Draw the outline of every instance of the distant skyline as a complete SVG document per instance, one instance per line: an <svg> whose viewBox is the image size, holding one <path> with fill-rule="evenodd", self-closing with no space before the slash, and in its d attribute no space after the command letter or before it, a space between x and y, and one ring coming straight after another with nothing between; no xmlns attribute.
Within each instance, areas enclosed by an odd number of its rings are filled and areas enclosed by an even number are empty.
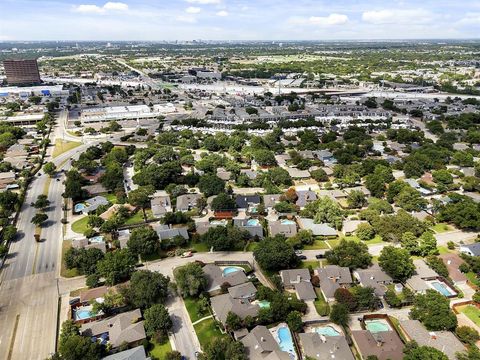
<svg viewBox="0 0 480 360"><path fill-rule="evenodd" d="M0 0L0 41L33 40L109 40L113 41L126 40L152 41L205 39L214 40L311 40L414 39L443 39L480 38L480 1L414 0L395 1L329 0L148 0L105 1L89 0Z"/></svg>

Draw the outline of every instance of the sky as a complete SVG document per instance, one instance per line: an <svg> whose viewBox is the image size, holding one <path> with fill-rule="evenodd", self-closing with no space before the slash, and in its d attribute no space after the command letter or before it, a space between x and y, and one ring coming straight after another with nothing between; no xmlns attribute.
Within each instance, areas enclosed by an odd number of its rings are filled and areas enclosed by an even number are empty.
<svg viewBox="0 0 480 360"><path fill-rule="evenodd" d="M388 0L167 0L125 0L115 1L83 0L0 0L0 41L19 40L135 40L144 41L201 39L206 40L341 40L374 39L445 39L480 38L480 0Z"/></svg>

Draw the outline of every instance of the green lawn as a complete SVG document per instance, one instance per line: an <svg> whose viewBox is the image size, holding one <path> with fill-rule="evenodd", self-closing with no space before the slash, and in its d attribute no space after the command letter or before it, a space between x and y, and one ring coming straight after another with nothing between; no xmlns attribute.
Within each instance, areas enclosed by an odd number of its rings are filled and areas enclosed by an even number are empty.
<svg viewBox="0 0 480 360"><path fill-rule="evenodd" d="M382 237L380 235L376 235L373 239L366 241L359 240L357 236L353 235L354 236L345 236L344 239L348 241L364 242L365 244L370 245L374 245L378 244L383 243Z"/></svg>
<svg viewBox="0 0 480 360"><path fill-rule="evenodd" d="M449 247L443 246L439 246L437 247L439 251L439 253L440 255L449 253L452 251L447 248Z"/></svg>
<svg viewBox="0 0 480 360"><path fill-rule="evenodd" d="M188 246L188 247L193 249L197 252L206 252L210 251L210 250L206 244L201 242L190 242L190 243Z"/></svg>
<svg viewBox="0 0 480 360"><path fill-rule="evenodd" d="M328 240L326 242L331 246L329 247L333 248L337 247L340 243L341 240Z"/></svg>
<svg viewBox="0 0 480 360"><path fill-rule="evenodd" d="M302 269L307 268L309 268L310 265L313 269L315 269L319 267L319 261L315 260L309 260L311 261L306 260L308 261L301 261L300 265L297 267Z"/></svg>
<svg viewBox="0 0 480 360"><path fill-rule="evenodd" d="M258 242L250 242L247 246L246 251L251 252L253 252L258 246Z"/></svg>
<svg viewBox="0 0 480 360"><path fill-rule="evenodd" d="M480 326L480 311L476 306L470 305L467 305L458 307L456 309L463 313L478 326Z"/></svg>
<svg viewBox="0 0 480 360"><path fill-rule="evenodd" d="M126 220L125 225L132 225L142 223L144 222L143 211L140 209L132 216L128 219ZM152 213L150 209L147 209L146 211L147 219L151 219L153 217Z"/></svg>
<svg viewBox="0 0 480 360"><path fill-rule="evenodd" d="M195 298L185 298L184 300L185 306L192 322L192 323L206 316L211 315L207 312L206 314L200 314L199 311L199 305L198 307L199 300Z"/></svg>
<svg viewBox="0 0 480 360"><path fill-rule="evenodd" d="M305 250L314 250L329 249L329 248L325 241L321 240L315 240L314 244L310 245L306 245L302 248Z"/></svg>
<svg viewBox="0 0 480 360"><path fill-rule="evenodd" d="M55 147L53 151L52 156L54 158L62 154L63 153L73 149L81 145L81 143L80 142L76 142L59 140L57 139L55 143Z"/></svg>
<svg viewBox="0 0 480 360"><path fill-rule="evenodd" d="M467 278L470 282L478 287L480 287L480 281L474 272L471 271L465 274Z"/></svg>
<svg viewBox="0 0 480 360"><path fill-rule="evenodd" d="M111 193L106 193L108 194L103 194L103 195L109 202L113 204L117 204L118 202L118 200L115 194Z"/></svg>
<svg viewBox="0 0 480 360"><path fill-rule="evenodd" d="M194 326L194 328L201 346L203 348L214 339L224 338L228 336L226 334L222 334L220 330L213 319L207 319Z"/></svg>
<svg viewBox="0 0 480 360"><path fill-rule="evenodd" d="M62 243L62 253L61 272L61 276L66 278L70 278L78 276L79 274L76 268L72 269L67 269L66 266L64 259L66 253L69 248L71 248L72 241L70 240L64 240Z"/></svg>
<svg viewBox="0 0 480 360"><path fill-rule="evenodd" d="M158 359L159 360L165 360L165 357L168 352L172 351L172 349L169 341L167 338L167 340L164 344L159 344L153 340L151 340L151 346L153 346L154 347L150 350L149 354L152 358L152 360Z"/></svg>
<svg viewBox="0 0 480 360"><path fill-rule="evenodd" d="M441 233L446 232L450 230L452 230L451 226L445 223L438 223L431 227L431 229L437 233Z"/></svg>
<svg viewBox="0 0 480 360"><path fill-rule="evenodd" d="M330 309L328 304L324 298L322 292L321 294L320 288L314 288L317 295L317 299L315 300L314 305L318 314L321 316L325 316L329 314Z"/></svg>
<svg viewBox="0 0 480 360"><path fill-rule="evenodd" d="M88 223L88 216L86 216L76 221L71 225L72 231L73 231L79 234L82 234L89 228Z"/></svg>

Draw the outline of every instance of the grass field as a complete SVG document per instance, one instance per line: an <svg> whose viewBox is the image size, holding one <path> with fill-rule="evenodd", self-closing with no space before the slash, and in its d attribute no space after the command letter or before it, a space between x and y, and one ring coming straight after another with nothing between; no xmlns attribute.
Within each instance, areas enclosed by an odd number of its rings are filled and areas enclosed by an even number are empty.
<svg viewBox="0 0 480 360"><path fill-rule="evenodd" d="M103 195L109 202L113 204L117 204L118 202L116 195L112 193L108 193Z"/></svg>
<svg viewBox="0 0 480 360"><path fill-rule="evenodd" d="M172 350L169 340L167 339L166 343L160 344L159 344L153 340L150 342L153 347L149 352L149 356L150 355L152 359L165 360L166 358L166 354Z"/></svg>
<svg viewBox="0 0 480 360"><path fill-rule="evenodd" d="M53 151L52 156L54 158L62 154L63 153L73 149L81 145L81 143L79 142L65 141L57 139L55 143L55 147Z"/></svg>
<svg viewBox="0 0 480 360"><path fill-rule="evenodd" d="M79 234L83 234L89 227L88 226L88 216L86 216L76 221L71 225L72 231L73 231Z"/></svg>
<svg viewBox="0 0 480 360"><path fill-rule="evenodd" d="M437 233L441 233L446 232L452 230L452 227L445 223L438 223L431 227L431 229Z"/></svg>
<svg viewBox="0 0 480 360"><path fill-rule="evenodd" d="M228 336L226 334L222 334L220 330L213 319L207 319L194 326L194 328L201 346L203 350L206 345L215 339L224 338Z"/></svg>
<svg viewBox="0 0 480 360"><path fill-rule="evenodd" d="M318 314L321 316L325 316L329 314L330 309L328 304L324 298L322 292L321 294L320 288L314 288L317 295L317 299L315 300L314 305Z"/></svg>
<svg viewBox="0 0 480 360"><path fill-rule="evenodd" d="M310 266L314 268L312 269L315 269L319 267L319 261L315 260L308 260L304 261L301 261L300 265L297 267L302 269L307 268Z"/></svg>
<svg viewBox="0 0 480 360"><path fill-rule="evenodd" d="M209 315L209 313L204 314L200 314L199 312L199 308L198 303L199 305L199 300L194 298L188 298L184 299L185 306L192 322L192 323L204 317Z"/></svg>
<svg viewBox="0 0 480 360"><path fill-rule="evenodd" d="M362 241L366 244L369 245L373 245L383 243L382 237L380 235L376 235L373 239L366 241ZM353 241L360 242L363 240L358 239L358 237L354 235L352 236L345 236L344 239L348 241Z"/></svg>
<svg viewBox="0 0 480 360"><path fill-rule="evenodd" d="M251 252L253 252L258 246L258 242L250 242L247 246L246 251Z"/></svg>
<svg viewBox="0 0 480 360"><path fill-rule="evenodd" d="M314 244L310 245L306 245L302 248L305 250L314 250L329 249L329 248L325 241L321 240L315 240Z"/></svg>
<svg viewBox="0 0 480 360"><path fill-rule="evenodd" d="M463 306L457 307L457 310L464 314L478 326L480 326L480 308L479 310L476 306L470 305L467 305Z"/></svg>

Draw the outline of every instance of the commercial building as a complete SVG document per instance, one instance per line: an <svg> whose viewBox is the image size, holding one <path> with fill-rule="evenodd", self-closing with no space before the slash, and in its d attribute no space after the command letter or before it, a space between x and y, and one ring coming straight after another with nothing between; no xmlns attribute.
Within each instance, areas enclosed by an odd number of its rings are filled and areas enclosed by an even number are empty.
<svg viewBox="0 0 480 360"><path fill-rule="evenodd" d="M8 84L13 85L25 85L40 84L41 82L37 61L36 59L24 60L12 60L4 60L3 63L7 79Z"/></svg>

